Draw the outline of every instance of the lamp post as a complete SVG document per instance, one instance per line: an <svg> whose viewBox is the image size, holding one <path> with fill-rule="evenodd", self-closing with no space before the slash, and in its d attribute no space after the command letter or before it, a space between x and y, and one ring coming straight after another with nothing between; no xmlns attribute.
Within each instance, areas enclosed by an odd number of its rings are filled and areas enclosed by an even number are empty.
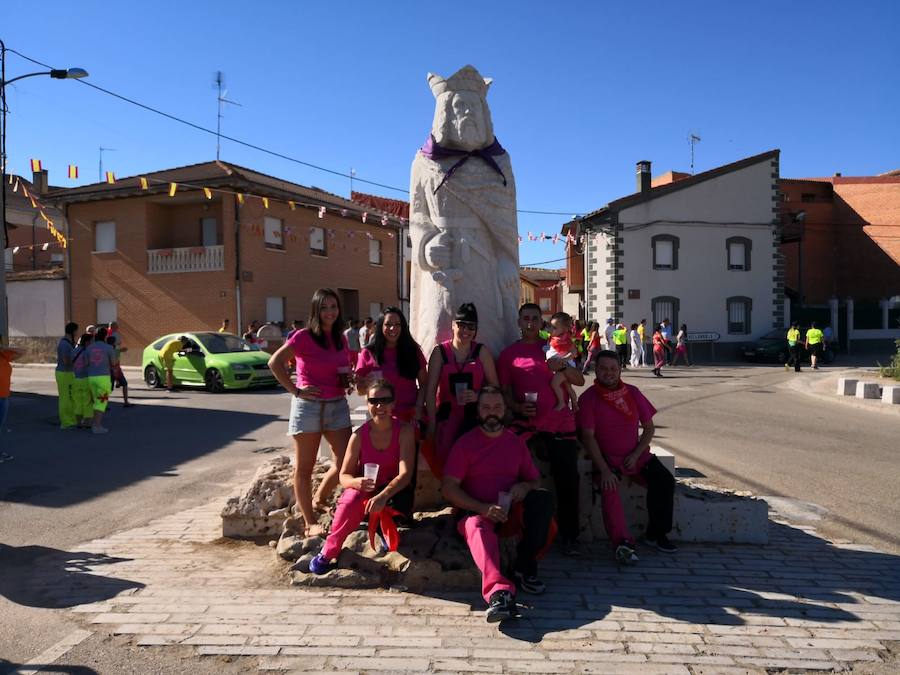
<svg viewBox="0 0 900 675"><path fill-rule="evenodd" d="M3 272L0 276L0 340L3 344L8 342L8 320L6 290L6 276L5 253L7 245L7 229L6 212L7 168L6 139L7 135L6 118L7 109L6 98L6 86L19 80L31 77L47 75L54 79L80 79L88 76L87 71L81 68L55 69L24 74L10 79L6 80L5 64L6 48L4 43L0 39L0 176L3 180L0 184L0 226L0 247L4 252Z"/></svg>

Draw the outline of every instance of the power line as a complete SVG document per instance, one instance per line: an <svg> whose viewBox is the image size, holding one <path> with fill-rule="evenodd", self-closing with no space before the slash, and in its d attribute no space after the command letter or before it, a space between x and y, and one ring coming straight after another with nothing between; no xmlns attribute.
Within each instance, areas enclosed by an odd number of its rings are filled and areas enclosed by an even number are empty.
<svg viewBox="0 0 900 675"><path fill-rule="evenodd" d="M222 138L237 144L284 160L333 175L354 180L366 184L409 195L409 188L401 188L361 178L354 174L345 173L298 159L270 149L220 133L161 110L99 86L80 78L79 83L140 108L202 132ZM27 56L16 50L7 47L7 51L35 64L52 69L52 66ZM516 210L520 213L543 215L556 215L571 216L572 212L560 212L529 210Z"/></svg>

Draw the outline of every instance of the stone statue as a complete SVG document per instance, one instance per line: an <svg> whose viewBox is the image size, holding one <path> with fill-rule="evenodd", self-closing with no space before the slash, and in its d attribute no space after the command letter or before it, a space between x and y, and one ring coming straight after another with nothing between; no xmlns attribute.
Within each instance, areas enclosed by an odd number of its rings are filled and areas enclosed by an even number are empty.
<svg viewBox="0 0 900 675"><path fill-rule="evenodd" d="M494 356L519 337L516 322L520 291L515 184L509 156L496 140L486 96L491 80L483 78L473 66L466 66L447 79L429 73L427 79L436 101L431 135L412 162L410 196L410 228L412 244L411 301L410 329L427 356L434 345L451 337L451 322L455 311L464 301L476 304L479 318L477 341L485 343Z"/></svg>

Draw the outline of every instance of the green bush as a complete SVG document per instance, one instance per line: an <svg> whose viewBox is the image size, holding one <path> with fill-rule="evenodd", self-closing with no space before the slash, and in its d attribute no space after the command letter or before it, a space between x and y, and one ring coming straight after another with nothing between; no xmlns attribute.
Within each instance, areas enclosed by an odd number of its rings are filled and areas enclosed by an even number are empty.
<svg viewBox="0 0 900 675"><path fill-rule="evenodd" d="M889 377L894 379L900 381L900 338L894 342L898 351L893 355L889 364L885 366L879 364L881 377Z"/></svg>

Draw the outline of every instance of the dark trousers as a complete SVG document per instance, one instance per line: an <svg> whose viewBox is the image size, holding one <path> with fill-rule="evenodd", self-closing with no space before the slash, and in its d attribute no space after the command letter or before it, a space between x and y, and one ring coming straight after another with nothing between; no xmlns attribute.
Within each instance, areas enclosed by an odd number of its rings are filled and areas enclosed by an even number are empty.
<svg viewBox="0 0 900 675"><path fill-rule="evenodd" d="M411 478L407 486L395 494L390 501L390 505L398 511L408 520L412 522L414 509L414 502L417 484L418 463L419 455L419 442L417 441L415 445L414 459L411 471Z"/></svg>
<svg viewBox="0 0 900 675"><path fill-rule="evenodd" d="M539 489L528 492L523 502L523 530L521 538L517 546L517 556L514 569L525 575L534 575L537 571L537 554L546 546L550 525L554 511L554 499L552 493L544 489Z"/></svg>
<svg viewBox="0 0 900 675"><path fill-rule="evenodd" d="M646 530L646 536L651 539L655 539L661 535L667 534L672 530L675 478L656 456L653 456L649 462L641 469L640 474L646 483L647 491L648 524Z"/></svg>
<svg viewBox="0 0 900 675"><path fill-rule="evenodd" d="M793 367L796 373L801 371L801 347L799 343L789 347L789 360L788 365Z"/></svg>
<svg viewBox="0 0 900 675"><path fill-rule="evenodd" d="M538 432L529 439L528 445L535 459L549 463L556 495L558 535L565 541L577 540L580 528L579 517L579 486L580 480L577 465L579 451L575 439L562 437L546 432Z"/></svg>
<svg viewBox="0 0 900 675"><path fill-rule="evenodd" d="M628 361L628 344L616 344L616 350L619 360L620 367L624 368L627 367Z"/></svg>

